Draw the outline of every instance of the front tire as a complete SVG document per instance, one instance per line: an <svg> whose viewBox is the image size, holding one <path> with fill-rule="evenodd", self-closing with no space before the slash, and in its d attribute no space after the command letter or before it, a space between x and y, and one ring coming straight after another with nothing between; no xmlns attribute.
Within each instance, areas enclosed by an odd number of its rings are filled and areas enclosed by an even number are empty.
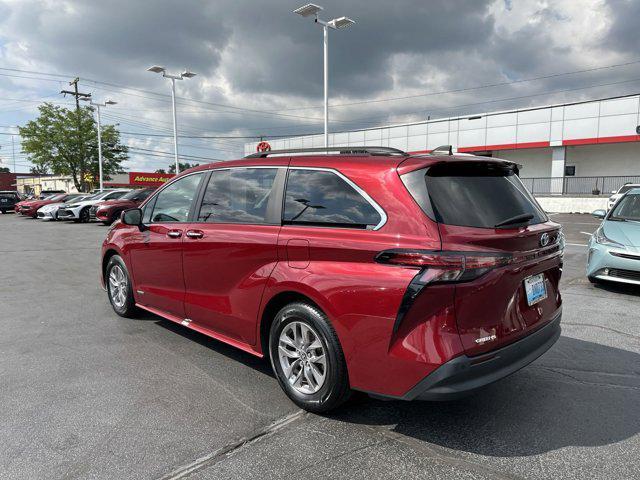
<svg viewBox="0 0 640 480"><path fill-rule="evenodd" d="M3 209L0 210L2 214L6 214L7 210Z"/></svg>
<svg viewBox="0 0 640 480"><path fill-rule="evenodd" d="M289 398L302 409L316 413L328 412L344 403L351 395L345 358L336 334L324 313L314 306L303 302L296 302L286 306L278 312L271 326L269 338L269 350L272 367L281 386Z"/></svg>
<svg viewBox="0 0 640 480"><path fill-rule="evenodd" d="M89 207L85 207L80 211L79 218L79 222L82 223L88 223L90 220L90 216Z"/></svg>
<svg viewBox="0 0 640 480"><path fill-rule="evenodd" d="M105 283L109 300L115 312L122 317L131 318L135 316L137 311L133 294L133 289L130 275L124 262L119 255L114 255L110 258L105 271Z"/></svg>

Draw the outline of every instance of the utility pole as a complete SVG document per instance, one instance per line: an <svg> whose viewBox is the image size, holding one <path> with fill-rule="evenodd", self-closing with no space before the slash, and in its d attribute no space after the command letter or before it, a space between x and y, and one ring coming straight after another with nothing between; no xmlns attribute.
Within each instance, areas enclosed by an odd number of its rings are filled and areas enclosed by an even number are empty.
<svg viewBox="0 0 640 480"><path fill-rule="evenodd" d="M84 178L85 170L85 159L84 144L81 132L81 119L79 99L81 98L86 99L91 99L91 93L83 93L79 92L78 87L79 78L77 77L68 84L74 86L74 91L62 90L60 93L66 96L68 94L75 97L77 121L78 150L80 157L80 174L81 176L80 183L84 188L85 182Z"/></svg>

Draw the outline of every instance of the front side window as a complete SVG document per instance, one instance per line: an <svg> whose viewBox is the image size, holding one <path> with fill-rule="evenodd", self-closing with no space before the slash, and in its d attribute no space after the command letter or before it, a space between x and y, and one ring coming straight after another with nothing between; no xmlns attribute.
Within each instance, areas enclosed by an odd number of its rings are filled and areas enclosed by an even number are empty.
<svg viewBox="0 0 640 480"><path fill-rule="evenodd" d="M284 220L284 224L295 224L357 228L372 228L380 223L381 217L377 210L352 186L337 174L327 171L300 169L290 169L287 181Z"/></svg>
<svg viewBox="0 0 640 480"><path fill-rule="evenodd" d="M202 202L198 216L197 221L201 222L218 223L268 224L269 210L275 197L274 184L278 168L234 168L233 169L217 170L212 171Z"/></svg>
<svg viewBox="0 0 640 480"><path fill-rule="evenodd" d="M198 190L199 185L202 178L202 174L195 174L186 176L177 180L165 188L157 195L151 216L150 221L154 223L171 222L184 222L188 221L190 209Z"/></svg>

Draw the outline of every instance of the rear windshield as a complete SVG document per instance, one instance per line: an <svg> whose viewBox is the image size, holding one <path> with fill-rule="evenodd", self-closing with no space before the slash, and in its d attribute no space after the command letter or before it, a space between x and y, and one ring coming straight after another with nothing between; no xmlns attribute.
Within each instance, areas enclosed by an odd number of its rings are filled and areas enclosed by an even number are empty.
<svg viewBox="0 0 640 480"><path fill-rule="evenodd" d="M472 163L437 165L428 169L425 176L426 191L435 220L443 224L484 228L509 228L545 222L547 217L520 181L512 167L495 164L481 164Z"/></svg>

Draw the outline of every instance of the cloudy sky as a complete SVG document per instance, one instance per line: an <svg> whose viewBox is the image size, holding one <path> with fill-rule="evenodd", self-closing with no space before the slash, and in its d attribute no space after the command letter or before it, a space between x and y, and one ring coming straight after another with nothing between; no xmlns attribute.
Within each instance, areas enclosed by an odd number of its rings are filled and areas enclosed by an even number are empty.
<svg viewBox="0 0 640 480"><path fill-rule="evenodd" d="M33 118L41 101L72 104L58 93L77 75L80 79L80 91L92 93L94 100L114 99L119 104L104 111L104 123L118 123L126 142L134 149L126 168L141 170L165 169L171 160L171 110L168 81L145 70L156 63L178 72L187 67L198 74L195 78L177 83L181 152L192 157L228 159L240 156L247 137L316 133L322 130L322 31L317 25L290 12L304 2L283 0L179 0L0 0L0 133L0 159L12 168L10 129ZM331 131L338 131L438 117L633 93L640 91L640 0L350 0L317 0L325 7L324 18L350 16L358 22L351 28L330 33ZM29 169L28 158L20 152L16 137L18 171Z"/></svg>

